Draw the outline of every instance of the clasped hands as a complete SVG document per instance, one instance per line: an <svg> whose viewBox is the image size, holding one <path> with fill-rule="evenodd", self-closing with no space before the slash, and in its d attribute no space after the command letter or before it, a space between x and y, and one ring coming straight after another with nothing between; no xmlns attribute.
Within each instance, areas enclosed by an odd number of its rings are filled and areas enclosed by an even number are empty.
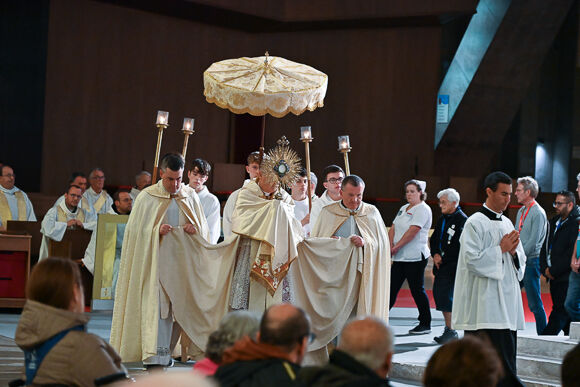
<svg viewBox="0 0 580 387"><path fill-rule="evenodd" d="M83 228L83 224L80 220L74 219L70 219L67 223L67 227L78 227Z"/></svg>
<svg viewBox="0 0 580 387"><path fill-rule="evenodd" d="M173 230L172 226L168 224L162 224L160 227L159 234L162 236L166 235ZM183 230L188 234L192 235L196 233L196 230L194 225L188 223L183 226Z"/></svg>
<svg viewBox="0 0 580 387"><path fill-rule="evenodd" d="M504 252L508 252L512 255L516 255L516 249L520 241L519 235L518 231L514 230L511 233L504 235L500 242L500 246L502 253Z"/></svg>

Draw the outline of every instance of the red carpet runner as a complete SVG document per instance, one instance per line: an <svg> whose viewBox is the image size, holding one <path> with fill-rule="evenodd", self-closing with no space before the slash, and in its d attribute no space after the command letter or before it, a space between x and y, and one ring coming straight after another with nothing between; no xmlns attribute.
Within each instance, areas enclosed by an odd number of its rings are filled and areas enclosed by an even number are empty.
<svg viewBox="0 0 580 387"><path fill-rule="evenodd" d="M409 289L401 289L398 294L397 300L394 306L397 307L411 308L415 308L416 306L414 302ZM525 292L522 292L522 296L524 308L525 320L527 322L535 322L534 316L532 312L528 308L527 298ZM552 301L549 293L542 293L541 296L546 314L548 318L552 308ZM431 308L435 308L435 304L431 290L426 290L427 295L428 295Z"/></svg>

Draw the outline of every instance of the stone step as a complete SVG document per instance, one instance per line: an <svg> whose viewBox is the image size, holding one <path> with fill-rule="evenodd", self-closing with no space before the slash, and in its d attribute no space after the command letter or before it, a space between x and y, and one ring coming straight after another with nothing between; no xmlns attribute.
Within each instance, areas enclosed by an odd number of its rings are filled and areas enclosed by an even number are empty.
<svg viewBox="0 0 580 387"><path fill-rule="evenodd" d="M421 382L423 373L426 366L426 364L416 364L402 363L393 361L392 367L389 373L389 378L393 378L399 380L404 380L408 381Z"/></svg>
<svg viewBox="0 0 580 387"><path fill-rule="evenodd" d="M523 355L517 355L517 364L518 376L544 380L559 380L560 376L561 360L550 359L542 357Z"/></svg>
<svg viewBox="0 0 580 387"><path fill-rule="evenodd" d="M559 386L561 361L547 358L542 356L536 356L518 355L517 362L518 376L524 380L526 386L534 386L538 387L551 386ZM423 374L426 364L410 363L403 363L394 361L389 377L396 380L417 382L421 382Z"/></svg>
<svg viewBox="0 0 580 387"><path fill-rule="evenodd" d="M558 380L545 380L530 378L520 378L520 379L526 387L560 387L561 385L560 381Z"/></svg>
<svg viewBox="0 0 580 387"><path fill-rule="evenodd" d="M518 336L517 343L517 354L538 357L553 359L557 359L561 362L567 352L571 350L577 344L575 341L571 341L568 336Z"/></svg>

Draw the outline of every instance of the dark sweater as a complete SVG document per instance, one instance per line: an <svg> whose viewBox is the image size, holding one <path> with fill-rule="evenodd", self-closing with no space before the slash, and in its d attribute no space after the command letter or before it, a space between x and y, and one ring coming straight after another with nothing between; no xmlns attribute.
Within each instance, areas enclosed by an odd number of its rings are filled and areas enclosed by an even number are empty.
<svg viewBox="0 0 580 387"><path fill-rule="evenodd" d="M556 216L549 221L547 236L540 254L540 270L543 275L548 266L547 257L551 248L551 261L550 274L554 277L556 282L563 282L568 281L569 274L571 270L570 265L575 242L578 235L578 223L580 219L580 212L577 206L575 206L566 219L561 225L556 233L554 233L557 221L560 219L560 216Z"/></svg>
<svg viewBox="0 0 580 387"><path fill-rule="evenodd" d="M345 352L338 350L334 350L330 356L329 362L326 366L320 367L303 367L298 374L298 381L301 385L314 386L328 386L332 387L337 386L344 387L371 386L390 386L388 379L380 378L375 372L359 362Z"/></svg>
<svg viewBox="0 0 580 387"><path fill-rule="evenodd" d="M460 248L460 237L464 227L467 217L460 207L457 207L456 211L451 214L441 216L438 220L433 233L430 239L430 245L431 255L440 254L442 257L442 262L439 269L433 265L433 273L443 275L454 277L456 272L457 266L458 256ZM442 226L445 219L445 225L442 231Z"/></svg>

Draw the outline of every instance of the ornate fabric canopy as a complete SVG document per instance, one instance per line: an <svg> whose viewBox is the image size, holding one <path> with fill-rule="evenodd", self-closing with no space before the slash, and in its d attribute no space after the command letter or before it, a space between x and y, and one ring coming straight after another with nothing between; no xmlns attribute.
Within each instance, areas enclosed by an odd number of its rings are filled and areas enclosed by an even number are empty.
<svg viewBox="0 0 580 387"><path fill-rule="evenodd" d="M255 116L263 116L267 114L280 118L291 112L296 115L300 115L306 110L314 111L317 107L322 107L327 88L328 79L327 75L309 66L284 59L280 57L270 57L267 52L265 56L252 58L245 57L217 62L211 65L204 73L204 94L208 102L213 103L236 114L248 113Z"/></svg>

